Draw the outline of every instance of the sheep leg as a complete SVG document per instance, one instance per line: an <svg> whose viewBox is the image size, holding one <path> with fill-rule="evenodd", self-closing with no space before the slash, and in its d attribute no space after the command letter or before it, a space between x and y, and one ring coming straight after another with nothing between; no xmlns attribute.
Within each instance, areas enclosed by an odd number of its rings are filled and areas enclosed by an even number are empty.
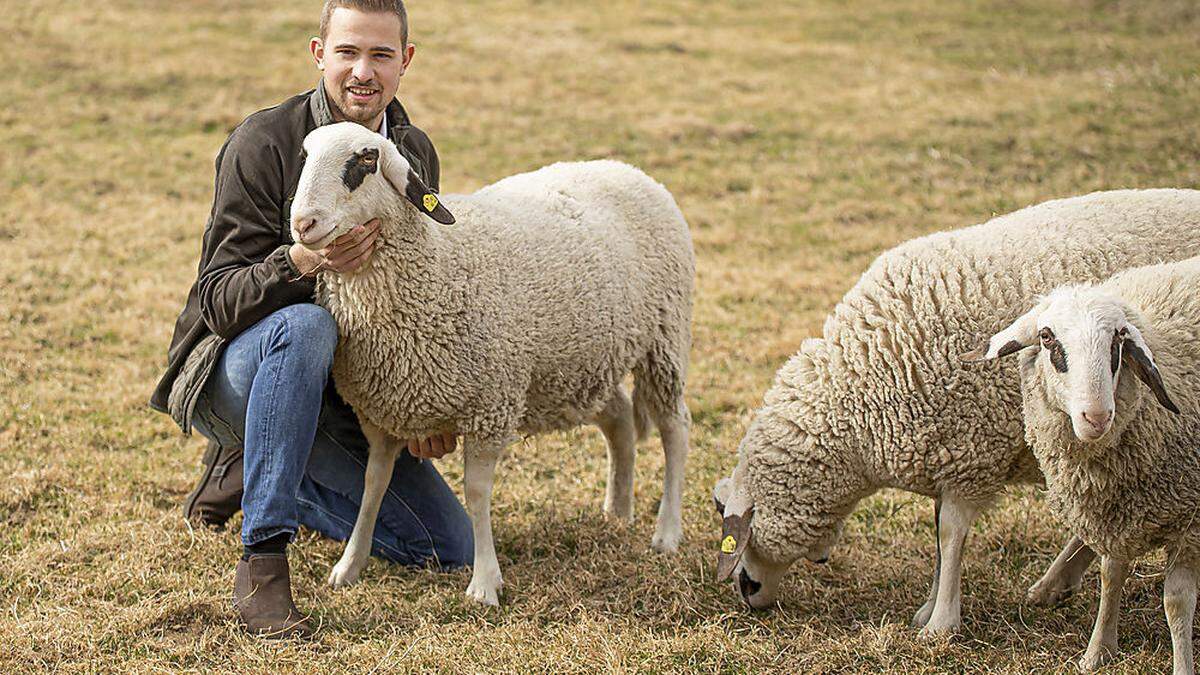
<svg viewBox="0 0 1200 675"><path fill-rule="evenodd" d="M369 444L368 460L365 474L363 497L352 533L341 558L331 572L327 583L335 589L344 587L354 583L369 559L375 526L382 500L392 476L395 459L401 446L381 430L367 423L360 424Z"/></svg>
<svg viewBox="0 0 1200 675"><path fill-rule="evenodd" d="M689 439L689 432L686 414L665 416L657 420L665 455L665 464L662 500L659 507L656 530L651 543L653 549L660 552L674 552L682 539L681 516L681 497Z"/></svg>
<svg viewBox="0 0 1200 675"><path fill-rule="evenodd" d="M939 556L941 560L935 604L928 621L921 631L921 636L928 637L948 635L956 632L961 626L961 566L966 537L978 512L977 507L952 495L943 493L937 521Z"/></svg>
<svg viewBox="0 0 1200 675"><path fill-rule="evenodd" d="M605 513L623 520L631 520L633 516L633 496L634 464L636 449L636 437L633 419L633 408L629 398L623 389L618 387L613 397L597 417L596 423L604 435L608 445L608 476L604 506Z"/></svg>
<svg viewBox="0 0 1200 675"><path fill-rule="evenodd" d="M469 598L486 605L498 606L500 589L503 581L495 551L490 518L490 505L494 479L494 472L500 449L497 445L469 441L464 444L464 490L467 509L472 521L474 536L474 561L472 578L466 593Z"/></svg>
<svg viewBox="0 0 1200 675"><path fill-rule="evenodd" d="M1197 598L1197 588L1195 575L1190 567L1176 566L1167 575L1164 586L1164 608L1172 639L1173 653L1174 675L1194 675L1194 670L1192 634L1193 620Z"/></svg>
<svg viewBox="0 0 1200 675"><path fill-rule="evenodd" d="M1036 605L1052 607L1062 603L1079 590L1084 574L1096 556L1095 552L1077 537L1073 537L1066 545L1038 582L1031 587L1027 594L1027 601Z"/></svg>
<svg viewBox="0 0 1200 675"><path fill-rule="evenodd" d="M926 603L920 607L912 619L912 627L922 628L927 624L936 604L941 566L941 548L940 541L937 541L935 563L930 593ZM939 539L940 531L939 521L941 509L941 498L937 497L935 501L935 539Z"/></svg>
<svg viewBox="0 0 1200 675"><path fill-rule="evenodd" d="M1108 662L1117 651L1117 630L1122 591L1130 567L1126 561L1103 555L1101 565L1101 586L1100 601L1094 628L1086 650L1078 665L1080 672L1091 672Z"/></svg>

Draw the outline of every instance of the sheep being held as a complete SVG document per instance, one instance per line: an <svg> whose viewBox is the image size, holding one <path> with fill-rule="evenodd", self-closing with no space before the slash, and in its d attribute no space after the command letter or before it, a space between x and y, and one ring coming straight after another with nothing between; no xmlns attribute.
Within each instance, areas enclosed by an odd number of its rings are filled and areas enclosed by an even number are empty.
<svg viewBox="0 0 1200 675"><path fill-rule="evenodd" d="M601 428L610 449L605 511L625 519L632 518L634 441L653 423L660 430L665 456L663 491L652 546L659 551L675 551L681 538L681 493L690 419L683 397L690 345L694 260L688 225L667 189L637 169L615 161L561 163L504 179L469 195L433 195L389 141L357 124L343 123L317 128L303 141L307 156L292 210L292 236L303 245L318 250L353 227L378 216L383 226L370 264L356 273L318 275L317 302L330 310L340 329L333 374L338 391L356 412L371 446L362 506L347 548L329 578L334 587L353 582L366 562L380 499L404 440L446 433L463 435L465 499L475 535L474 567L468 597L496 605L502 578L493 545L490 510L494 468L501 451L517 437L593 423ZM631 371L635 381L631 402L621 383Z"/></svg>
<svg viewBox="0 0 1200 675"><path fill-rule="evenodd" d="M991 359L1010 354L1018 354L1026 437L1046 477L1050 507L1064 524L1102 556L1100 604L1090 641L1079 666L1085 672L1099 667L1116 653L1118 615L1122 588L1133 560L1162 547L1167 551L1163 602L1174 648L1174 672L1193 673L1192 627L1200 562L1200 317L1200 257L1126 271L1099 285L1060 286L963 360Z"/></svg>
<svg viewBox="0 0 1200 675"><path fill-rule="evenodd" d="M1097 193L1035 205L973 227L921 237L881 254L834 309L819 338L808 339L778 373L742 442L733 476L718 483L714 495L724 518L719 573L737 576L736 588L753 608L773 605L782 574L800 557L823 561L856 502L882 488L899 488L935 498L937 554L930 596L912 620L928 634L952 632L961 625L960 571L964 542L975 516L995 502L1008 484L1041 481L1037 463L1024 440L1016 373L995 377L962 369L957 356L970 347L967 336L991 334L1029 306L1036 293L1064 282L1099 280L1128 267L1200 254L1200 192L1188 190L1134 190ZM1074 539L1029 593L1032 600L1050 605L1076 589L1094 553Z"/></svg>

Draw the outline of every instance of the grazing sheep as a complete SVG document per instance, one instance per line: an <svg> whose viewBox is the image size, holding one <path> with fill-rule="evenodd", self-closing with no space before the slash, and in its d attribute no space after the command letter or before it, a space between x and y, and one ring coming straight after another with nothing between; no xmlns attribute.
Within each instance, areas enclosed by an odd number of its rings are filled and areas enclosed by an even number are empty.
<svg viewBox="0 0 1200 675"><path fill-rule="evenodd" d="M1079 666L1085 672L1099 667L1115 653L1121 590L1133 559L1165 546L1168 562L1164 587L1164 607L1173 642L1175 674L1193 673L1192 627L1200 562L1200 313L1200 257L1176 263L1155 265L1126 271L1101 284L1059 287L964 360L990 359L1018 353L1026 437L1046 477L1050 507L1063 523L1102 556L1100 605L1091 639Z"/></svg>
<svg viewBox="0 0 1200 675"><path fill-rule="evenodd" d="M753 608L773 605L782 574L800 557L823 560L858 501L884 487L899 488L935 498L938 553L929 599L912 620L927 634L949 633L961 627L960 569L964 541L977 514L991 505L1009 484L1041 481L1036 461L1023 439L1017 374L995 376L962 370L957 358L967 347L963 335L989 334L1030 303L1035 293L1063 282L1102 279L1125 267L1200 254L1200 192L1185 190L1109 191L1043 203L975 226L918 238L882 254L834 309L819 338L808 339L780 371L739 447L739 460L731 478L718 483L715 496L724 521L719 577L737 573L737 589ZM1030 591L1031 600L1052 604L1074 590L1094 554L1074 540Z"/></svg>
<svg viewBox="0 0 1200 675"><path fill-rule="evenodd" d="M357 124L345 123L317 128L303 141L307 157L292 210L293 236L304 245L317 250L356 225L378 216L383 224L371 263L357 274L320 273L316 298L334 315L340 330L333 374L338 391L357 412L370 445L363 505L347 548L329 578L335 587L353 582L365 564L380 500L403 439L450 433L464 435L465 495L475 534L474 572L467 594L477 601L497 605L502 579L492 540L490 504L495 464L502 450L518 436L597 423L608 441L610 465L604 510L624 519L632 518L634 443L652 420L661 432L666 460L663 495L652 546L659 551L675 551L681 538L681 493L690 419L683 397L690 345L694 258L687 224L668 191L639 170L615 161L561 163L505 179L469 195L433 196L390 142ZM631 371L635 380L632 403L620 383Z"/></svg>

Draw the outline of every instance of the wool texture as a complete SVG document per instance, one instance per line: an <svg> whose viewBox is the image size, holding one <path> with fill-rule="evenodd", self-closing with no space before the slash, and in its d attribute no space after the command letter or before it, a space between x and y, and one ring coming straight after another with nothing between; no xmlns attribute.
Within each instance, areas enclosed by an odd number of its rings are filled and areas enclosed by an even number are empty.
<svg viewBox="0 0 1200 675"><path fill-rule="evenodd" d="M778 373L739 448L733 488L747 492L755 507L751 546L758 556L783 565L836 539L843 521L860 499L882 488L894 487L929 496L952 494L984 509L1010 484L1042 480L1036 461L1024 439L1019 378L1014 370L998 366L965 368L957 358L1029 307L1037 294L1063 283L1102 280L1125 268L1200 254L1200 191L1159 189L1110 191L1046 202L970 227L917 238L881 254L838 304L825 322L822 337L807 340Z"/></svg>

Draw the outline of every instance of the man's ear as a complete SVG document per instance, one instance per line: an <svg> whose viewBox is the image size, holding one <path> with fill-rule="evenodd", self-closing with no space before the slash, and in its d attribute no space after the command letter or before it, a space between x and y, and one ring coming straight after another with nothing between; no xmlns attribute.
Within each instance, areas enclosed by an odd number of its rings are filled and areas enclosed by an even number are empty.
<svg viewBox="0 0 1200 675"><path fill-rule="evenodd" d="M1121 331L1124 338L1122 344L1122 364L1133 372L1153 393L1157 401L1165 408L1179 415L1180 410L1167 394L1161 375L1150 350L1139 330L1131 324L1127 324Z"/></svg>
<svg viewBox="0 0 1200 675"><path fill-rule="evenodd" d="M319 70L324 70L323 60L324 52L323 42L320 37L315 36L311 38L309 48L315 63Z"/></svg>
<svg viewBox="0 0 1200 675"><path fill-rule="evenodd" d="M403 50L403 59L401 67L400 75L403 76L411 64L415 51L415 45L408 43Z"/></svg>
<svg viewBox="0 0 1200 675"><path fill-rule="evenodd" d="M392 144L386 143L383 153L382 174L395 190L402 195L422 213L442 224L448 225L455 223L455 218L441 203L436 194L429 189Z"/></svg>
<svg viewBox="0 0 1200 675"><path fill-rule="evenodd" d="M989 360L1010 355L1028 347L1038 344L1036 319L1041 309L1040 304L1018 318L1008 326L985 341L976 349L960 355L960 360L964 362L975 362Z"/></svg>

